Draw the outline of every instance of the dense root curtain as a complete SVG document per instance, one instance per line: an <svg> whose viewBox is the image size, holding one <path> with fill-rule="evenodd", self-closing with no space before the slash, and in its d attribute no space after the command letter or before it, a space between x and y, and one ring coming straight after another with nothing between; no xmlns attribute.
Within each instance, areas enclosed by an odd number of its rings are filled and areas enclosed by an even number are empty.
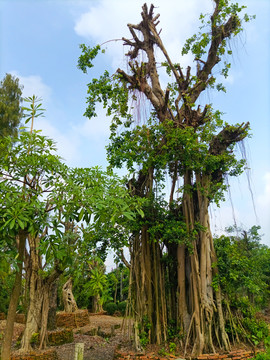
<svg viewBox="0 0 270 360"><path fill-rule="evenodd" d="M225 330L225 326L221 303L220 288L213 289L212 281L216 271L216 256L210 226L208 210L209 202L206 191L208 187L209 177L205 176L197 176L196 180L197 182L196 187L204 189L204 193L198 189L196 192L188 192L184 193L182 201L183 213L189 233L193 233L195 229L195 224L199 224L200 228L192 244L192 250L186 249L184 245L179 245L177 253L178 269L179 303L179 314L180 326L183 328L186 335L185 344L185 351L192 343L192 354L198 354L205 352L215 352L215 344L224 349L229 351L230 346L228 337ZM190 173L187 173L185 177L186 185L191 183Z"/></svg>

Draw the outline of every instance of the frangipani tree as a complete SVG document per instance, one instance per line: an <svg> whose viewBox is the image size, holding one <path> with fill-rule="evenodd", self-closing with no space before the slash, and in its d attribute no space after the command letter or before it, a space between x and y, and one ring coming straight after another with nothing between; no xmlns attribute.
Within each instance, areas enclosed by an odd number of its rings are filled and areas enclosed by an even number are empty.
<svg viewBox="0 0 270 360"><path fill-rule="evenodd" d="M98 228L104 222L113 228L116 223L124 223L134 218L138 210L141 214L140 202L132 198L117 177L112 174L105 173L98 168L70 168L63 163L61 159L56 153L56 148L53 140L41 135L39 131L33 129L34 119L42 114L41 106L35 97L29 98L30 106L24 110L29 114L28 119L31 123L31 129L20 133L19 137L9 137L2 139L7 150L5 155L0 161L0 223L1 238L6 239L4 245L12 249L17 253L14 260L14 266L17 270L14 290L11 298L4 341L2 351L2 360L9 359L10 348L14 319L20 291L23 263L26 274L29 296L26 326L21 344L23 353L31 349L30 340L33 333L40 332L40 348L45 347L50 290L52 285L66 268L72 264L73 257L83 243L82 229L84 224L91 224L92 228Z"/></svg>

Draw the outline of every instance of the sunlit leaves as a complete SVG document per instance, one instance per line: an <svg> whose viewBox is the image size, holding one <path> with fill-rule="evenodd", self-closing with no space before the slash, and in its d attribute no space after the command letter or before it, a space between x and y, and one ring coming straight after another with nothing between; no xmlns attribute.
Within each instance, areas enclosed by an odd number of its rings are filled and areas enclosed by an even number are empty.
<svg viewBox="0 0 270 360"><path fill-rule="evenodd" d="M25 120L25 124L26 124L31 120L33 121L34 118L42 117L44 113L45 109L42 108L42 102L41 104L42 99L41 98L37 98L34 94L32 97L28 97L24 98L24 102L29 103L30 108L25 106L21 109L25 112L24 114Z"/></svg>
<svg viewBox="0 0 270 360"><path fill-rule="evenodd" d="M23 230L30 236L39 237L39 254L44 256L48 264L56 260L61 262L63 268L72 262L72 258L82 242L78 240L82 233L79 226L90 226L93 231L97 232L99 228L103 228L105 236L116 226L122 226L126 223L133 221L138 213L143 216L141 205L142 199L138 201L130 196L121 180L112 173L103 172L100 168L68 168L55 153L56 148L53 140L41 135L38 131L32 130L32 132L23 131L18 138L4 138L0 140L7 150L4 157L0 158L0 235L5 238L5 245L12 250L15 246L15 238L19 231ZM40 107L35 110L35 104L27 110L39 111ZM75 223L78 227L75 232Z"/></svg>
<svg viewBox="0 0 270 360"><path fill-rule="evenodd" d="M84 44L82 44L79 46L82 51L82 53L79 58L77 67L83 71L85 73L87 73L87 68L91 68L94 66L92 62L95 58L100 50L100 46L98 45L92 48L90 47L88 47Z"/></svg>
<svg viewBox="0 0 270 360"><path fill-rule="evenodd" d="M211 21L209 20L209 16L201 14L200 19L202 24L199 32L187 39L182 49L182 55L188 54L190 52L194 55L194 59L201 59L205 61L211 56L211 48L219 36L220 38L220 42L217 51L217 57L216 61L218 62L223 58L225 59L223 69L222 67L221 74L226 78L228 75L228 71L230 67L230 63L227 62L224 56L226 52L227 55L232 55L232 50L228 49L228 43L231 38L239 34L243 29L242 22L248 22L256 17L245 14L243 15L243 19L240 18L241 13L247 6L241 6L237 3L233 3L229 0L221 0L218 4L218 11L211 17ZM218 85L218 91L222 88ZM226 28L227 33L224 32ZM222 89L224 92L224 87Z"/></svg>

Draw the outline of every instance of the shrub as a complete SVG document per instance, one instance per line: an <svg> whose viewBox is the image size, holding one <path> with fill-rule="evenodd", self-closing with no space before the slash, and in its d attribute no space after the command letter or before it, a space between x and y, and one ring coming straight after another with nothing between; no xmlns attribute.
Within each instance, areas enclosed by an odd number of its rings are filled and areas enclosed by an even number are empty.
<svg viewBox="0 0 270 360"><path fill-rule="evenodd" d="M251 359L253 360L269 360L270 356L270 348L268 348L266 352L262 353L258 353L254 358Z"/></svg>
<svg viewBox="0 0 270 360"><path fill-rule="evenodd" d="M105 304L103 308L104 308L104 309L109 315L113 315L115 312L116 311L118 310L118 306L114 303L113 302Z"/></svg>
<svg viewBox="0 0 270 360"><path fill-rule="evenodd" d="M118 304L118 310L122 313L120 314L124 315L126 310L127 304L127 302L125 301L123 301Z"/></svg>

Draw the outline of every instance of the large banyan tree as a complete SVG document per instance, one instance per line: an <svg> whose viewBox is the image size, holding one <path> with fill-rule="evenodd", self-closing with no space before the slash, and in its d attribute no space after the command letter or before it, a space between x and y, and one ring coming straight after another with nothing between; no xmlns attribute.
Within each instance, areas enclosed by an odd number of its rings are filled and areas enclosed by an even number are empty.
<svg viewBox="0 0 270 360"><path fill-rule="evenodd" d="M215 111L210 104L198 104L201 94L207 89L225 90L223 85L215 83L214 68L227 78L230 65L226 60L232 53L227 42L242 30L242 23L251 19L247 15L239 17L243 8L226 0L213 0L213 13L210 17L201 15L202 26L200 32L187 40L182 49L182 55L192 52L194 59L193 63L185 69L178 63L174 63L163 44L158 27L159 14L154 14L155 6L142 5L141 21L138 25L128 24L131 39L123 38L123 45L130 48L127 54L128 70L118 69L111 77L107 71L98 79L93 79L88 86L88 105L85 116L96 116L95 104L100 101L112 117L110 144L107 148L110 166L119 168L125 165L130 174L127 184L132 194L146 199L144 218L138 218L137 227L133 230L130 242L131 296L131 307L135 321L135 339L139 348L139 339L159 344L168 339L168 329L173 326L180 336L183 348L195 354L212 351L217 347L228 350L231 343L226 332L221 293L216 277L216 259L209 219L209 205L222 200L227 177L239 175L243 170L245 162L237 159L233 151L235 145L247 136L249 123L230 125L224 122L219 111ZM92 61L100 50L100 45L93 48L81 44L82 52L78 65L85 73L92 66ZM150 110L147 119L138 123L137 118L142 118L148 102ZM165 74L170 79L164 88L164 80ZM168 192L164 190L164 183L170 183Z"/></svg>

